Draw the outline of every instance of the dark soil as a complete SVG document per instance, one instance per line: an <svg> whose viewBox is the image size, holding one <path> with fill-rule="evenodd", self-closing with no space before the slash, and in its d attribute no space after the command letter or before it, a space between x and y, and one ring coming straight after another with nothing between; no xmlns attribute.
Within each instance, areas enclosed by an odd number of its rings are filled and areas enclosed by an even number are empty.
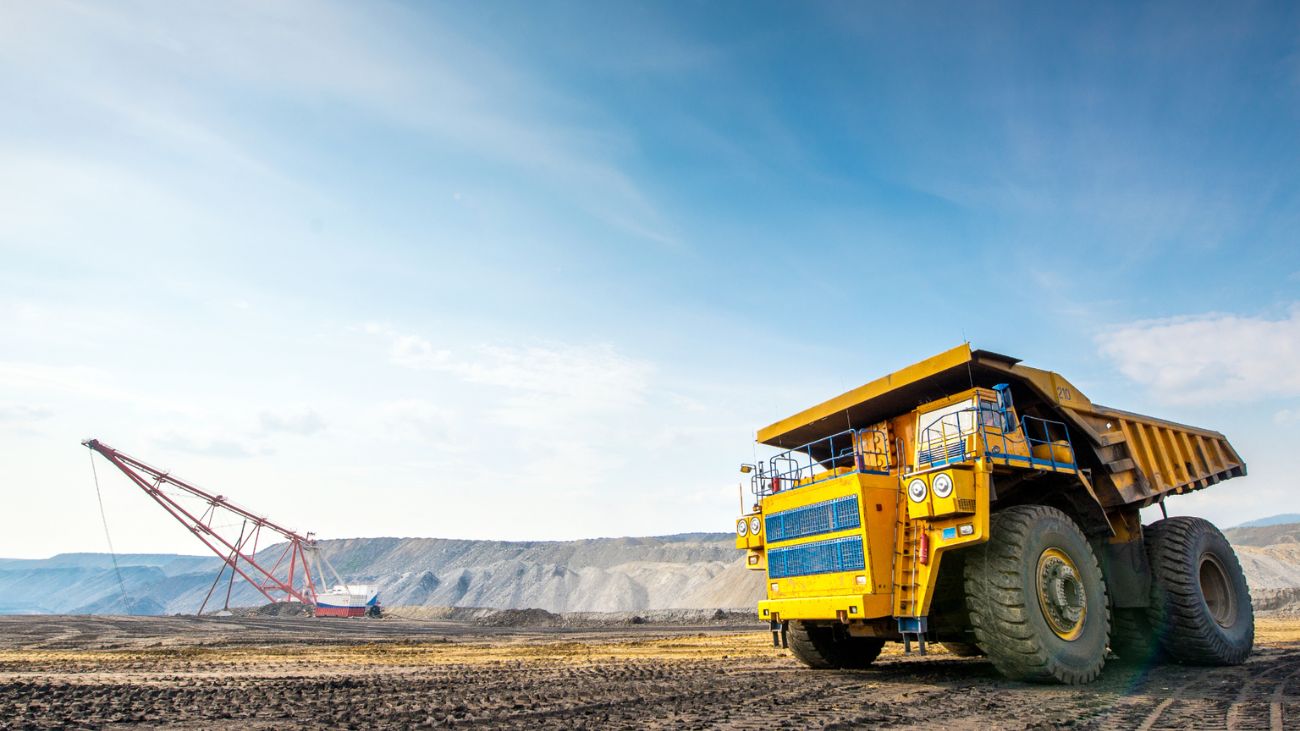
<svg viewBox="0 0 1300 731"><path fill-rule="evenodd" d="M1023 684L1003 680L983 658L888 656L862 671L812 671L796 664L785 651L754 649L762 634L692 628L680 631L626 626L622 630L500 629L394 620L319 623L308 619L0 617L0 688L0 728L181 728L264 729L294 727L535 729L539 728L760 729L853 728L1049 729L1300 728L1300 642L1275 640L1260 645L1245 666L1222 668L1108 666L1097 682L1081 687ZM465 655L480 647L508 648L507 659L447 664L389 661L383 647L419 647L447 639ZM709 649L688 657L614 656L616 641L663 636L706 647L746 648L744 658ZM339 648L375 647L382 661L355 665L311 661L312 652L337 654ZM276 652L307 652L307 662L277 662ZM570 655L529 655L536 647L563 648ZM263 653L266 659L237 663L238 654Z"/></svg>

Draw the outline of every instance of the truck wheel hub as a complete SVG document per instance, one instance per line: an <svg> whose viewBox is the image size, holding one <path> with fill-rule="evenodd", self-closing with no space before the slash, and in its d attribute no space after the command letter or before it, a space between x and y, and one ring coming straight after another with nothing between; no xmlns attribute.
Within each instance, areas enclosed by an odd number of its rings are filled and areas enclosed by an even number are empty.
<svg viewBox="0 0 1300 731"><path fill-rule="evenodd" d="M1059 549L1051 548L1045 550L1039 558L1036 575L1040 608L1051 630L1060 638L1069 641L1076 639L1082 632L1087 610L1087 597L1076 566L1069 556Z"/></svg>

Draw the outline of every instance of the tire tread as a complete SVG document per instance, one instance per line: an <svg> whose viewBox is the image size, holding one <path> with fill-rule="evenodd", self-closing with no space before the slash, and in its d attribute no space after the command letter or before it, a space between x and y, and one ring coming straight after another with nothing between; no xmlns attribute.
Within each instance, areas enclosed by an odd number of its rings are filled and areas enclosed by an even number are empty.
<svg viewBox="0 0 1300 731"><path fill-rule="evenodd" d="M837 627L820 627L793 620L789 626L787 637L790 650L804 665L816 669L859 669L868 667L877 658L883 647L885 640L866 637L838 636Z"/></svg>
<svg viewBox="0 0 1300 731"><path fill-rule="evenodd" d="M1100 653L1094 666L1081 669L1071 668L1059 662L1043 644L1030 619L1029 613L1034 610L1022 588L1023 550L1034 528L1046 521L1062 521L1077 528L1064 513L1051 507L1031 505L1008 508L990 516L989 542L972 550L966 561L965 587L971 624L978 644L1001 673L1013 679L1074 684L1091 683L1100 673L1105 661L1104 652ZM1101 577L1101 569L1090 549L1082 560L1090 563L1091 575ZM1106 612L1104 630L1109 632L1109 616ZM1105 585L1102 581L1101 588L1105 607Z"/></svg>
<svg viewBox="0 0 1300 731"><path fill-rule="evenodd" d="M1235 553L1214 525L1200 518L1181 516L1160 520L1146 528L1145 537L1152 574L1152 594L1147 616L1151 626L1156 629L1161 648L1171 658L1183 663L1203 665L1234 665L1244 662L1253 647L1253 614L1249 590ZM1221 542L1227 549L1225 558L1232 559L1225 567L1231 581L1240 577L1242 594L1236 600L1245 607L1249 641L1243 645L1231 643L1206 610L1197 572L1192 568L1200 563L1197 547L1207 535L1211 542Z"/></svg>

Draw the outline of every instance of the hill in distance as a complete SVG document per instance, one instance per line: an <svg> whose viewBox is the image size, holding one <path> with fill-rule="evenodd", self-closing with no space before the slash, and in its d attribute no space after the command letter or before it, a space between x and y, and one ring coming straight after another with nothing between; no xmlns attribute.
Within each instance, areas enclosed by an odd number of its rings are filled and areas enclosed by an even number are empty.
<svg viewBox="0 0 1300 731"><path fill-rule="evenodd" d="M361 538L319 541L320 552L350 582L378 584L384 605L542 609L552 612L633 612L674 609L752 609L763 591L763 574L746 570L731 533L698 533L671 536L523 542L421 538ZM165 555L119 555L121 584L107 554L63 554L40 560L0 559L0 613L172 614L196 612L211 589L221 562L217 558ZM232 585L231 606L259 606L267 601L242 579ZM258 555L272 565L283 548L270 546ZM226 580L221 580L216 603L208 603L208 612L223 605Z"/></svg>
<svg viewBox="0 0 1300 731"><path fill-rule="evenodd" d="M1242 528L1265 527L1287 524L1300 524L1300 514L1291 513L1270 516L1256 519L1242 523L1234 528Z"/></svg>
<svg viewBox="0 0 1300 731"><path fill-rule="evenodd" d="M320 541L321 554L351 582L377 584L385 606L485 608L505 610L539 609L554 613L647 612L666 610L752 610L764 591L764 573L746 570L731 533L629 538L602 538L568 541L501 541L424 538L357 538ZM0 559L0 614L154 614L195 613L212 587L221 561L213 557L139 554L118 556L121 584L107 554L64 554L44 560ZM1273 522L1284 515L1223 531L1236 549L1256 601L1300 606L1300 522ZM267 601L242 579L231 584L231 607L260 606ZM207 605L210 612L222 606L226 582L223 578L216 602ZM261 554L272 562L282 549L272 545Z"/></svg>

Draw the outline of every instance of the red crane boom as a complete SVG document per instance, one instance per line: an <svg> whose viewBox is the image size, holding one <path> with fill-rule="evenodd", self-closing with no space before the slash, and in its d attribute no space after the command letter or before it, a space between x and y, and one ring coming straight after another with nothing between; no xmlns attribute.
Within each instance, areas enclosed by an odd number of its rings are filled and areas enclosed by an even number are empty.
<svg viewBox="0 0 1300 731"><path fill-rule="evenodd" d="M302 535L234 504L222 496L214 495L102 443L94 438L81 443L103 456L216 554L232 571L245 579L271 602L298 601L315 607L317 594L307 554L316 548L311 533ZM275 562L268 568L256 557L264 529L286 541L283 550L275 554ZM186 507L177 498L183 496L197 498L202 508ZM233 527L237 522L240 527L236 536ZM204 607L212 592L211 588L204 602ZM183 495L169 494L176 489Z"/></svg>

